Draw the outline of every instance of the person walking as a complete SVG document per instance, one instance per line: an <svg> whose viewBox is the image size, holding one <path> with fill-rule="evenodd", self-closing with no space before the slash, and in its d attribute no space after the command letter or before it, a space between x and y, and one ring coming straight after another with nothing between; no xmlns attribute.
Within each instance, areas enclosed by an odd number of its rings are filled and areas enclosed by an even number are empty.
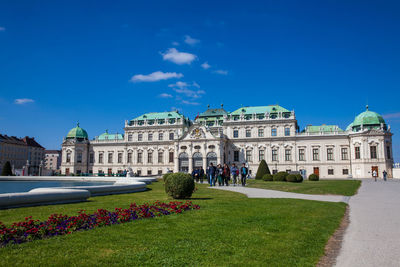
<svg viewBox="0 0 400 267"><path fill-rule="evenodd" d="M199 172L200 183L203 183L204 175L205 174L204 171L203 167L201 165Z"/></svg>
<svg viewBox="0 0 400 267"><path fill-rule="evenodd" d="M241 177L241 181L243 188L246 184L246 180L248 173L248 169L245 164L244 162L243 165L240 170Z"/></svg>
<svg viewBox="0 0 400 267"><path fill-rule="evenodd" d="M192 177L194 181L195 180L197 182L199 182L199 170L196 168L195 168L192 173Z"/></svg>
<svg viewBox="0 0 400 267"><path fill-rule="evenodd" d="M207 176L210 186L215 186L215 182L216 168L217 167L213 166L213 163L210 163L209 167L208 167L206 172L207 174Z"/></svg>
<svg viewBox="0 0 400 267"><path fill-rule="evenodd" d="M238 183L237 179L238 175L239 175L239 171L238 168L237 168L235 163L233 163L231 168L231 172L233 180L233 185L236 186L237 181Z"/></svg>
<svg viewBox="0 0 400 267"><path fill-rule="evenodd" d="M230 174L230 170L229 166L225 163L223 169L223 175L224 181L226 186L229 186Z"/></svg>
<svg viewBox="0 0 400 267"><path fill-rule="evenodd" d="M387 173L385 169L383 172L383 178L386 183L387 180Z"/></svg>
<svg viewBox="0 0 400 267"><path fill-rule="evenodd" d="M217 168L217 174L218 184L219 186L223 186L224 184L223 173L223 169L220 163L219 165L218 163Z"/></svg>
<svg viewBox="0 0 400 267"><path fill-rule="evenodd" d="M375 183L377 180L377 174L376 170L373 170L372 175L374 177Z"/></svg>

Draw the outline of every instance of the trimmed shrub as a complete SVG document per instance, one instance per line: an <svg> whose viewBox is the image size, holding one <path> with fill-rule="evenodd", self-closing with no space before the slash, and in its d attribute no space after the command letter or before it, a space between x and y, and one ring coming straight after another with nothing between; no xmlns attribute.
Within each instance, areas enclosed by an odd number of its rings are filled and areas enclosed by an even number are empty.
<svg viewBox="0 0 400 267"><path fill-rule="evenodd" d="M4 176L13 176L11 165L9 161L8 161L4 164L1 175Z"/></svg>
<svg viewBox="0 0 400 267"><path fill-rule="evenodd" d="M165 181L165 190L168 195L175 199L182 199L191 197L193 193L195 188L195 184L193 179L190 174L182 173L173 173L169 175Z"/></svg>
<svg viewBox="0 0 400 267"><path fill-rule="evenodd" d="M262 179L265 181L273 181L273 176L270 174L265 174Z"/></svg>
<svg viewBox="0 0 400 267"><path fill-rule="evenodd" d="M299 184L300 183L303 181L303 176L300 174L296 174L296 180Z"/></svg>
<svg viewBox="0 0 400 267"><path fill-rule="evenodd" d="M289 173L282 171L280 172L279 172L273 175L273 181L286 181L286 176L287 178L288 174Z"/></svg>
<svg viewBox="0 0 400 267"><path fill-rule="evenodd" d="M165 173L163 176L163 181L166 182L167 178L172 174L174 173Z"/></svg>
<svg viewBox="0 0 400 267"><path fill-rule="evenodd" d="M297 178L295 174L290 174L286 176L286 181L289 182L297 182Z"/></svg>
<svg viewBox="0 0 400 267"><path fill-rule="evenodd" d="M315 174L310 174L308 178L310 181L319 181L319 176Z"/></svg>
<svg viewBox="0 0 400 267"><path fill-rule="evenodd" d="M261 163L260 161L259 166L256 174L255 179L259 180L263 179L264 175L267 174L271 174L268 166L265 160L261 160Z"/></svg>

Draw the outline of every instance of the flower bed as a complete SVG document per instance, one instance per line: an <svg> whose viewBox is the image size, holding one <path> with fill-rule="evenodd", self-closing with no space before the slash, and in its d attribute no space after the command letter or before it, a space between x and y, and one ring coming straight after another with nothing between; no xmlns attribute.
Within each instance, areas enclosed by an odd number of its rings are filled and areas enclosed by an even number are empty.
<svg viewBox="0 0 400 267"><path fill-rule="evenodd" d="M13 223L9 229L0 221L0 246L4 246L8 244L17 244L29 241L46 238L59 235L71 234L72 232L91 229L114 224L119 224L146 218L156 217L173 214L181 213L188 210L201 208L189 201L184 203L175 201L176 202L164 203L157 201L152 204L137 205L133 202L128 209L116 208L114 212L103 209L99 209L92 214L88 214L82 209L77 216L71 216L59 214L53 214L45 221L34 220L30 217L26 217L25 221Z"/></svg>

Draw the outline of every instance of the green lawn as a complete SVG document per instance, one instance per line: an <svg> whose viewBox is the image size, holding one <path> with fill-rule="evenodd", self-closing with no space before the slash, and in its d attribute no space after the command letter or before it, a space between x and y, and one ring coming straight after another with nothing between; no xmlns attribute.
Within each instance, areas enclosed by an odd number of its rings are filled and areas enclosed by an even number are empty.
<svg viewBox="0 0 400 267"><path fill-rule="evenodd" d="M87 266L100 265L151 266L280 266L314 266L323 254L326 242L338 226L347 206L343 203L333 203L301 200L279 199L249 199L242 194L210 189L205 185L198 185L199 189L193 196L193 202L201 206L200 210L190 211L177 215L173 215L96 229L53 238L0 248L0 266L31 265ZM156 200L168 201L161 182L148 186L153 190L147 192L90 198L89 202L83 203L0 210L0 220L7 224L31 215L36 219L46 219L50 213L62 213L72 215L81 209L92 211L98 208L128 207L130 202L141 203Z"/></svg>
<svg viewBox="0 0 400 267"><path fill-rule="evenodd" d="M331 180L309 181L304 181L301 183L279 182L271 181L267 182L262 180L248 180L248 186L250 187L268 189L282 191L299 193L310 194L317 194L326 195L324 194L338 195L351 196L357 193L358 188L360 187L361 181L357 180Z"/></svg>

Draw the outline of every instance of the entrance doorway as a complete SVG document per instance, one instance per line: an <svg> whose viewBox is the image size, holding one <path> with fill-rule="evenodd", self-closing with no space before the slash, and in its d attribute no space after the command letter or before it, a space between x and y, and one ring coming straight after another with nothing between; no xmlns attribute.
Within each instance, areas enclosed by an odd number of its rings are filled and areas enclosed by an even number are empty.
<svg viewBox="0 0 400 267"><path fill-rule="evenodd" d="M215 167L217 164L217 154L214 152L209 152L207 155L207 166L209 166L211 162Z"/></svg>
<svg viewBox="0 0 400 267"><path fill-rule="evenodd" d="M313 173L317 175L319 178L319 167L314 167L313 169Z"/></svg>
<svg viewBox="0 0 400 267"><path fill-rule="evenodd" d="M379 176L378 166L372 166L371 169L371 175L374 176L372 175L375 170L378 178Z"/></svg>
<svg viewBox="0 0 400 267"><path fill-rule="evenodd" d="M198 152L197 152L193 154L193 169L199 168L203 166L203 161L202 154Z"/></svg>
<svg viewBox="0 0 400 267"><path fill-rule="evenodd" d="M189 170L189 163L188 154L184 152L180 154L178 158L179 160L179 172L183 172L187 173Z"/></svg>

